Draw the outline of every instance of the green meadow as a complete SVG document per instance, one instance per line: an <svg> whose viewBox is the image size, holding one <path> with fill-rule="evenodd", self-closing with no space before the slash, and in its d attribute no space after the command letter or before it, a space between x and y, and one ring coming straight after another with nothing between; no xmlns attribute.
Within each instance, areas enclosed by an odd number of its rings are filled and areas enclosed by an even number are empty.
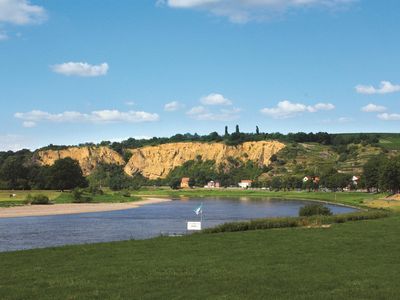
<svg viewBox="0 0 400 300"><path fill-rule="evenodd" d="M39 194L44 195L48 197L52 203L56 204L67 203L72 203L74 200L73 194L69 191L62 192L53 190L32 190L28 191L14 190L0 190L0 207L24 205L26 199L29 194L33 196ZM91 203L105 203L126 202L130 202L139 200L142 198L133 196L131 193L127 193L119 191L115 192L105 188L104 194L99 194L93 195L89 193L85 192L83 196L91 198ZM17 195L14 198L9 196L13 194Z"/></svg>
<svg viewBox="0 0 400 300"><path fill-rule="evenodd" d="M2 299L198 299L397 299L400 292L398 281L400 266L400 215L396 214L387 218L336 224L329 228L297 228L214 234L198 234L182 237L163 237L147 240L73 246L6 253L0 253L0 294Z"/></svg>

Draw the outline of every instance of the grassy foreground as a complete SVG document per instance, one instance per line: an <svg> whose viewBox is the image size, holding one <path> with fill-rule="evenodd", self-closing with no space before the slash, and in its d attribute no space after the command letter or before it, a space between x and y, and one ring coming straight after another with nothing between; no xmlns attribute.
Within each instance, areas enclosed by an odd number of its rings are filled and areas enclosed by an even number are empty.
<svg viewBox="0 0 400 300"><path fill-rule="evenodd" d="M396 214L388 218L339 224L327 229L307 229L303 228L268 230L215 234L200 234L178 238L160 238L148 240L87 245L7 253L0 253L0 294L2 299L145 299L268 299L396 299L400 293L398 278L400 266L400 215Z"/></svg>

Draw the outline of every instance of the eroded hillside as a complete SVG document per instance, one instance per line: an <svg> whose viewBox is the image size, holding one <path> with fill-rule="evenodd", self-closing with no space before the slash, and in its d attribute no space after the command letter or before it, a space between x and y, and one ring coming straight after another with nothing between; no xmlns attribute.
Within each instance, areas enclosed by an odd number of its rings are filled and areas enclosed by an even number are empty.
<svg viewBox="0 0 400 300"><path fill-rule="evenodd" d="M53 165L56 160L61 159L68 157L78 161L80 165L84 175L89 175L96 167L100 163L113 164L124 165L125 161L121 155L115 151L107 147L70 147L70 148L59 150L47 150L39 151L36 156L36 161L41 165Z"/></svg>
<svg viewBox="0 0 400 300"><path fill-rule="evenodd" d="M125 172L130 175L140 173L144 176L151 179L164 178L176 167L181 166L184 162L195 159L200 155L202 160L213 160L218 164L226 161L230 157L244 161L252 160L260 165L269 165L271 156L277 153L285 147L283 143L275 141L260 141L258 142L246 142L237 146L228 146L222 143L172 143L155 146L150 146L131 150L132 154L131 158L125 167Z"/></svg>

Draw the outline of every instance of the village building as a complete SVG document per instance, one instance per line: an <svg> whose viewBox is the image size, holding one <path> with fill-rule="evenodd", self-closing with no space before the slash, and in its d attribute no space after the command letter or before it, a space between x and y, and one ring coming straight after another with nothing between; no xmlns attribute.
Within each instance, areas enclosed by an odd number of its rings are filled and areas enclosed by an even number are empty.
<svg viewBox="0 0 400 300"><path fill-rule="evenodd" d="M190 183L189 185L190 178L186 177L183 177L181 180L180 187L183 188L190 188Z"/></svg>
<svg viewBox="0 0 400 300"><path fill-rule="evenodd" d="M304 182L302 183L306 183L310 181L311 181L315 184L319 184L320 180L320 177L317 176L313 177L309 176L305 176L302 181Z"/></svg>
<svg viewBox="0 0 400 300"><path fill-rule="evenodd" d="M240 181L242 182L238 183L239 187L246 189L246 188L250 188L252 184L252 180L242 180Z"/></svg>
<svg viewBox="0 0 400 300"><path fill-rule="evenodd" d="M220 182L218 181L209 181L205 187L206 188L220 188Z"/></svg>
<svg viewBox="0 0 400 300"><path fill-rule="evenodd" d="M361 176L353 176L352 178L352 182L354 186L357 186L358 185L361 178L359 177Z"/></svg>

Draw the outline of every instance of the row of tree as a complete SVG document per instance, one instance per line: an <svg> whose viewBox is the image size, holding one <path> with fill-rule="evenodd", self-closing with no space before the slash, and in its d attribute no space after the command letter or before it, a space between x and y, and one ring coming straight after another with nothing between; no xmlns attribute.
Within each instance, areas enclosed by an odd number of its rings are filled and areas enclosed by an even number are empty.
<svg viewBox="0 0 400 300"><path fill-rule="evenodd" d="M207 135L199 135L195 133L176 134L170 137L154 137L150 139L140 139L130 138L121 142L117 142L103 141L99 144L89 143L81 144L78 146L107 146L124 155L130 155L123 150L129 148L137 148L147 146L154 146L162 144L180 142L223 142L229 145L237 145L249 141L278 140L284 142L295 142L299 143L312 142L337 147L341 145L358 144L378 144L380 136L377 134L367 134L363 133L357 134L330 134L326 132L308 133L303 132L283 134L278 132L272 133L260 132L258 125L253 133L247 133L241 132L237 124L235 130L231 133L226 125L224 135L221 135L217 132L212 132ZM40 149L45 150L58 150L67 148L67 146L50 145Z"/></svg>
<svg viewBox="0 0 400 300"><path fill-rule="evenodd" d="M380 191L389 192L394 194L399 193L400 189L400 156L392 157L388 157L383 155L379 155L371 158L364 166L363 171L363 181L366 188L370 191Z"/></svg>

